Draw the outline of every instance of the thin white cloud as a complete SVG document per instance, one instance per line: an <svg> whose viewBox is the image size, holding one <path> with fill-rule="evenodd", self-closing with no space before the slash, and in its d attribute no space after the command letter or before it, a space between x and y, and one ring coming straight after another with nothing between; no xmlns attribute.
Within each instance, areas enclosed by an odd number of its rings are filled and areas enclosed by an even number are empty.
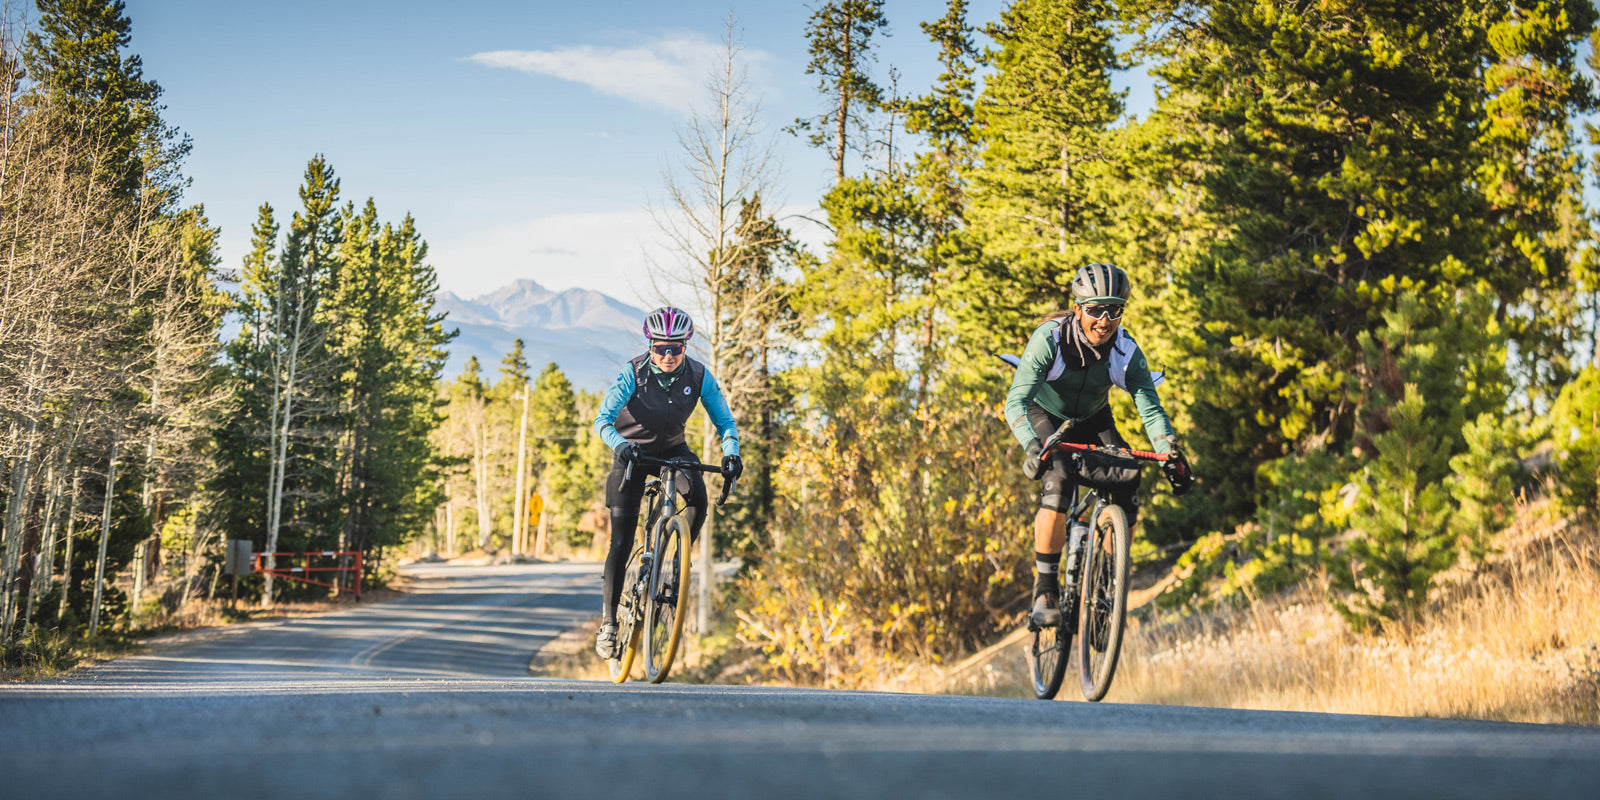
<svg viewBox="0 0 1600 800"><path fill-rule="evenodd" d="M725 53L724 44L696 33L681 33L660 37L633 47L617 48L586 45L547 50L502 50L474 54L467 60L486 66L548 76L585 85L597 92L643 105L659 107L682 113L693 107L704 96L707 74L722 63ZM771 60L761 51L743 50L739 58L753 74Z"/></svg>

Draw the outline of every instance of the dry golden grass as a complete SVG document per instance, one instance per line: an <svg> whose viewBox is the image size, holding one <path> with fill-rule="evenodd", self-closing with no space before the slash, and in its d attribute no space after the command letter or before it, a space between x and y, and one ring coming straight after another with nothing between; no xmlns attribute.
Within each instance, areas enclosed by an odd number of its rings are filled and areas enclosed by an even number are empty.
<svg viewBox="0 0 1600 800"><path fill-rule="evenodd" d="M1317 586L1283 598L1258 602L1249 608L1214 614L1179 626L1134 628L1125 642L1122 661L1108 700L1129 702L1392 715L1472 718L1551 723L1600 724L1600 533L1593 527L1542 524L1532 514L1503 537L1504 553L1477 576L1463 570L1444 577L1427 614L1407 630L1370 638L1352 634Z"/></svg>

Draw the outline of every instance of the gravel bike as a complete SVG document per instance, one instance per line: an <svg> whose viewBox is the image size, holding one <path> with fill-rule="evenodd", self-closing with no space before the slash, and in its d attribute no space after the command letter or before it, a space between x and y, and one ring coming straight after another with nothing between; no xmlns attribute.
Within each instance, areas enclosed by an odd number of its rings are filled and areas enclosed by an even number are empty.
<svg viewBox="0 0 1600 800"><path fill-rule="evenodd" d="M1077 475L1068 520L1069 532L1059 585L1058 605L1063 617L1058 627L1039 627L1029 621L1031 635L1026 656L1037 699L1053 699L1064 680L1074 629L1077 635L1081 691L1089 702L1104 698L1116 669L1125 622L1132 534L1125 511L1110 501L1108 490L1093 477L1115 471L1127 476L1117 483L1136 486L1141 461L1168 462L1168 454L1060 441L1073 424L1069 419L1044 443L1040 458L1042 462L1057 453L1067 453Z"/></svg>
<svg viewBox="0 0 1600 800"><path fill-rule="evenodd" d="M619 656L608 661L613 682L626 682L637 654L642 651L646 677L652 684L665 681L682 638L683 620L688 612L688 579L691 561L691 509L680 501L688 489L687 475L680 474L691 471L722 474L725 480L717 504L723 506L737 482L720 467L685 458L661 459L640 455L628 464L623 480L629 480L636 465L661 467L661 475L648 478L644 490L644 521L638 543L630 555L624 575L624 590L617 609Z"/></svg>

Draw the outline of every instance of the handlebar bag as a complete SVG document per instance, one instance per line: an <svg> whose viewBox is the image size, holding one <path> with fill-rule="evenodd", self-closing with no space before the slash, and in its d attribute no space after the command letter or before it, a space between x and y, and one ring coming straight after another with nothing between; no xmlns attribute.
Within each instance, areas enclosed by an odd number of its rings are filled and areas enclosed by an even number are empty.
<svg viewBox="0 0 1600 800"><path fill-rule="evenodd" d="M1141 464L1136 458L1091 450L1077 453L1077 478L1079 482L1101 490L1116 491L1136 488L1140 478Z"/></svg>

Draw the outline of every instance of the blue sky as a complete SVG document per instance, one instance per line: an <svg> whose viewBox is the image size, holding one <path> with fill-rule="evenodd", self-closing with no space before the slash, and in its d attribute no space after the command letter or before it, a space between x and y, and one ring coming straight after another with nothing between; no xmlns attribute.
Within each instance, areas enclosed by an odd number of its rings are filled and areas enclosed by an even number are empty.
<svg viewBox="0 0 1600 800"><path fill-rule="evenodd" d="M640 305L658 300L646 276L648 253L659 263L671 259L646 209L661 196L662 172L676 156L675 132L701 98L705 71L715 58L730 10L741 28L751 83L783 164L777 200L798 213L813 207L833 177L829 157L779 130L794 119L821 110L814 79L805 75L807 6L800 2L515 2L504 0L354 2L295 0L248 4L195 0L127 0L133 51L164 90L165 118L194 138L185 173L194 180L185 201L204 203L212 223L221 227L224 265L235 268L246 248L258 205L270 201L283 224L298 203L295 192L309 158L323 152L338 173L346 200L374 197L383 218L415 215L444 289L472 297L526 277L552 288L591 287ZM939 71L933 50L917 23L943 15L943 0L886 2L891 34L881 41L875 75L883 82L894 65L906 93L923 92ZM1003 0L973 0L969 20L979 24L996 18ZM1148 85L1136 89L1129 106L1148 106ZM797 230L806 240L820 241L820 231Z"/></svg>

